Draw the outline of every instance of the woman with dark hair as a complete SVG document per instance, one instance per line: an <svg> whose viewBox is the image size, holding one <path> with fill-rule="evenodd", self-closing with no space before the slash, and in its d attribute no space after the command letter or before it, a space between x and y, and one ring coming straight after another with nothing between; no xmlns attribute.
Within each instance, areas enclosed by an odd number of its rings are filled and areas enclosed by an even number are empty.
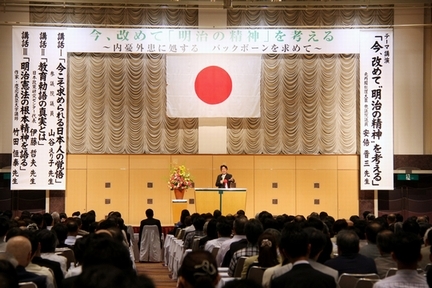
<svg viewBox="0 0 432 288"><path fill-rule="evenodd" d="M245 261L241 275L241 278L246 278L250 267L255 265L266 268L275 266L280 263L277 251L277 242L276 238L272 233L264 232L259 236L258 240L259 254L248 258Z"/></svg>
<svg viewBox="0 0 432 288"><path fill-rule="evenodd" d="M191 252L186 255L180 268L178 272L179 279L177 287L182 288L209 288L216 287L220 280L220 275L218 274L217 265L215 258L210 252L200 250Z"/></svg>

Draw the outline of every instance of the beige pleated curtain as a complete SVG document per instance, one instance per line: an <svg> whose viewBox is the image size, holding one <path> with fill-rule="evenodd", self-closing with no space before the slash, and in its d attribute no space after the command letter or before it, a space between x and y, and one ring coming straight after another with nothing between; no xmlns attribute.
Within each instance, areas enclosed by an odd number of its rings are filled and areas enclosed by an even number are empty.
<svg viewBox="0 0 432 288"><path fill-rule="evenodd" d="M197 118L170 118L166 116L166 88L165 54L107 54L73 53L69 55L68 114L68 153L100 154L104 153L119 154L198 154L198 128L199 122ZM322 54L318 55L262 55L261 98L261 118L227 118L227 146L229 154L354 154L358 152L359 126L359 55ZM199 10L139 9L115 9L107 7L103 9L72 9L32 8L31 19L34 23L75 23L96 25L142 25L197 26ZM260 11L228 10L228 26L289 26L300 27L321 26L328 27L344 25L391 25L393 21L393 10L387 7L380 10L314 10Z"/></svg>

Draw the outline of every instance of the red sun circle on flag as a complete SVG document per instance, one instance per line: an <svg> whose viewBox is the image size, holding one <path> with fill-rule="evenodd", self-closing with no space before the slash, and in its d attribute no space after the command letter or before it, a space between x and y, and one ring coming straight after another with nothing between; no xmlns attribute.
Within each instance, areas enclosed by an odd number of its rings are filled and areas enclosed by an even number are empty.
<svg viewBox="0 0 432 288"><path fill-rule="evenodd" d="M219 104L225 101L230 95L232 91L232 80L230 76L227 71L220 67L216 66L208 66L200 71L197 75L195 81L195 91L198 97L204 102L208 104Z"/></svg>

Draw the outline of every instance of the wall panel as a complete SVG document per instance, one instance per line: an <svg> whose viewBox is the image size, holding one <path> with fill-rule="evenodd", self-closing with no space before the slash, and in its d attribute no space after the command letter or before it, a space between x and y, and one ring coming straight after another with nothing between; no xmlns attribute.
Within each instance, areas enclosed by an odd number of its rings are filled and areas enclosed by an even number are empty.
<svg viewBox="0 0 432 288"><path fill-rule="evenodd" d="M111 170L94 169L90 170L87 170L87 210L95 210L97 219L103 219L112 211L120 211L125 223L130 223L128 214L129 206L129 170ZM103 162L110 162L108 161L100 161Z"/></svg>
<svg viewBox="0 0 432 288"><path fill-rule="evenodd" d="M325 211L330 215L337 215L337 172L335 168L334 170L297 170L296 179L296 214L301 214L306 216L313 212L321 213L321 211ZM319 188L315 187L319 184Z"/></svg>
<svg viewBox="0 0 432 288"><path fill-rule="evenodd" d="M266 210L275 215L286 213L292 215L301 214L308 215L313 211L318 212L325 211L336 218L347 217L358 213L359 173L357 155L322 156L268 155L73 155L68 158L66 201L66 210L69 214L77 210L84 212L92 209L96 211L98 220L103 219L108 212L117 210L121 212L126 223L136 225L145 217L145 210L150 207L154 210L156 218L160 219L163 225L172 225L173 220L180 217L172 213L172 201L174 194L167 186L170 165L174 163L183 164L189 169L198 188L214 187L216 176L220 173L219 168L221 164L226 164L236 180L238 188L246 188L246 213L248 217L254 217L256 213ZM193 189L189 189L185 195L188 210L194 214L196 197ZM105 188L105 183L110 183L111 188ZM110 199L111 204L105 204L105 199ZM319 188L314 188L314 183L319 183ZM277 200L277 204L273 204L273 199ZM314 200L319 200L319 204L315 204ZM273 188L273 184L277 184L277 188ZM153 203L147 205L149 199Z"/></svg>
<svg viewBox="0 0 432 288"><path fill-rule="evenodd" d="M65 199L65 211L67 215L72 215L73 212L78 211L82 213L87 211L87 170L68 169L67 172L66 184Z"/></svg>
<svg viewBox="0 0 432 288"><path fill-rule="evenodd" d="M338 185L337 189L338 193L338 212L337 217L342 218L349 219L350 216L359 214L359 170L338 170Z"/></svg>

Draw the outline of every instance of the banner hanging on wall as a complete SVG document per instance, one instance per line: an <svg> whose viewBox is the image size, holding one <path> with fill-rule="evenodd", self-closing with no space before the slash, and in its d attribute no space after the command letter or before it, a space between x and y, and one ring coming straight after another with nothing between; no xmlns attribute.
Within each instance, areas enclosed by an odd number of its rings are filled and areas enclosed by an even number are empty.
<svg viewBox="0 0 432 288"><path fill-rule="evenodd" d="M11 175L11 189L58 190L65 190L66 153L67 73L67 52L112 53L149 53L186 55L201 54L253 54L332 54L360 54L361 93L360 98L361 103L360 110L361 165L360 185L363 190L393 189L393 29L374 30L370 29L257 29L141 28L70 28L30 27L13 27L13 135ZM259 117L259 95L251 100L253 114L245 117ZM182 116L176 113L184 108L177 107L177 112L166 112L173 117L202 117L198 115L192 116ZM167 89L169 94L179 88L171 86ZM177 81L168 81L169 86ZM175 100L169 98L168 104ZM237 102L232 106L240 107Z"/></svg>
<svg viewBox="0 0 432 288"><path fill-rule="evenodd" d="M13 111L11 181L11 190L64 190L66 177L66 125L67 101L66 97L67 85L67 52L65 40L65 30L45 28L21 27L13 29Z"/></svg>
<svg viewBox="0 0 432 288"><path fill-rule="evenodd" d="M394 166L393 161L393 35L392 31L386 30L368 30L360 33L360 43L362 43L360 53L360 109L361 113L360 118L360 168L361 190L381 190L386 189L393 190L394 185L393 174Z"/></svg>

